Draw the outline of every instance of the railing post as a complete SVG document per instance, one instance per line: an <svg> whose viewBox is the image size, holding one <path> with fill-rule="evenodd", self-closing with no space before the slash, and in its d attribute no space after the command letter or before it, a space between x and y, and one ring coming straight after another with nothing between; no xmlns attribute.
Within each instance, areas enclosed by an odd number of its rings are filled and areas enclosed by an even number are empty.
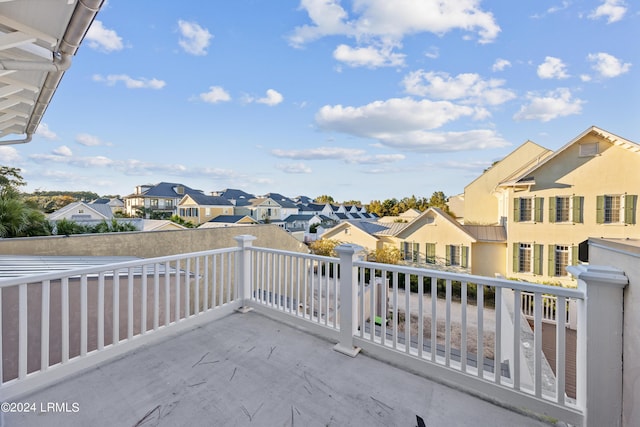
<svg viewBox="0 0 640 427"><path fill-rule="evenodd" d="M339 266L340 281L339 296L340 300L339 315L339 323L340 327L339 342L334 346L334 350L347 355L354 357L360 352L360 348L354 346L353 335L356 330L357 322L357 269L354 265L354 261L358 259L363 249L362 247L354 244L342 244L335 249L338 254L340 259Z"/></svg>
<svg viewBox="0 0 640 427"><path fill-rule="evenodd" d="M622 381L623 289L629 282L623 271L611 267L590 265L580 265L566 268L578 281L578 288L584 292L585 297L577 302L577 317L578 323L576 357L576 390L578 403L585 411L585 427L612 426L620 426L622 422Z"/></svg>
<svg viewBox="0 0 640 427"><path fill-rule="evenodd" d="M240 313L245 313L253 309L248 305L251 298L251 254L250 249L254 240L256 240L256 237L251 235L239 235L234 237L242 251L239 254L238 276L236 280L238 291L243 305L238 310Z"/></svg>

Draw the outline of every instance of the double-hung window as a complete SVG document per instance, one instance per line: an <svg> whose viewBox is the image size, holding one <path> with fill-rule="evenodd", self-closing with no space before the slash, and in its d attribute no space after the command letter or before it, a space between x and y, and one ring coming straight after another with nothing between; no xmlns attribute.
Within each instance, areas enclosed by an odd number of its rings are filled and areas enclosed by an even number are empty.
<svg viewBox="0 0 640 427"><path fill-rule="evenodd" d="M542 197L519 197L514 199L514 222L542 222Z"/></svg>
<svg viewBox="0 0 640 427"><path fill-rule="evenodd" d="M527 243L519 243L519 253L518 272L532 272L532 251L531 244Z"/></svg>
<svg viewBox="0 0 640 427"><path fill-rule="evenodd" d="M626 195L602 195L597 197L597 203L596 222L600 224L636 224L636 217L637 195Z"/></svg>
<svg viewBox="0 0 640 427"><path fill-rule="evenodd" d="M549 245L549 269L548 276L563 277L569 274L566 270L566 267L570 265L576 265L578 262L578 246L573 246L561 244L557 244L553 245Z"/></svg>
<svg viewBox="0 0 640 427"><path fill-rule="evenodd" d="M583 211L584 197L571 195L573 196L555 196L549 198L549 222L554 223L583 223Z"/></svg>
<svg viewBox="0 0 640 427"><path fill-rule="evenodd" d="M542 259L543 245L532 243L519 242L513 244L513 269L514 273L531 273L539 275L542 274Z"/></svg>
<svg viewBox="0 0 640 427"><path fill-rule="evenodd" d="M446 265L453 266L459 266L463 268L469 267L469 247L460 245L446 245Z"/></svg>

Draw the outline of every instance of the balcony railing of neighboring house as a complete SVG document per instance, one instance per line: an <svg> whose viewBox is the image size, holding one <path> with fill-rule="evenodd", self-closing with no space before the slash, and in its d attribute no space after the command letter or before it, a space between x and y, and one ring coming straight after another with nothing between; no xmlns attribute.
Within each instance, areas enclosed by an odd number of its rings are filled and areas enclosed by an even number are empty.
<svg viewBox="0 0 640 427"><path fill-rule="evenodd" d="M622 374L616 370L621 349L610 330L596 327L600 318L621 311L623 280L613 273L579 272L578 289L551 287L523 282L362 261L358 245L338 246L339 259L252 246L253 236L236 236L239 247L113 264L106 266L0 281L0 344L0 391L5 398L14 398L145 343L227 315L234 310L245 311L251 309L322 336L336 343L336 350L354 357L361 349L375 357L506 406L580 425L615 425L617 396L601 395L602 386L614 391ZM549 367L542 350L543 295L555 295L557 307L555 345L559 356L565 352L566 301L577 301L577 395L575 400L565 394L566 367L564 357L557 357L553 371ZM533 331L521 313L522 294L528 292L534 294ZM398 289L403 285L416 291L401 294ZM614 366L604 373L598 366Z"/></svg>
<svg viewBox="0 0 640 427"><path fill-rule="evenodd" d="M542 321L544 322L556 324L559 311L557 306L558 302L557 297L553 295L543 294L541 298L542 310ZM528 292L521 292L521 307L523 315L529 320L534 319L535 313L535 294ZM565 319L565 324L572 329L576 329L576 307L572 300L565 301L566 307L564 311Z"/></svg>

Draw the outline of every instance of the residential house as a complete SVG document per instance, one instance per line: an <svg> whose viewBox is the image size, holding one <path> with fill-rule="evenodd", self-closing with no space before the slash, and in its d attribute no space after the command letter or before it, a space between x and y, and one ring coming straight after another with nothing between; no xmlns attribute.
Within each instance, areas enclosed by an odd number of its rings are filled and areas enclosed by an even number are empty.
<svg viewBox="0 0 640 427"><path fill-rule="evenodd" d="M131 216L138 216L142 212L145 218L160 219L167 219L171 216L177 214L177 208L178 204L183 197L188 194L203 194L202 190L196 190L179 183L160 182L154 185L140 185L136 187L135 192L127 196L123 197L126 213Z"/></svg>
<svg viewBox="0 0 640 427"><path fill-rule="evenodd" d="M120 212L125 212L125 206L124 201L118 198L100 198L89 202L93 205L105 204L109 206L114 214Z"/></svg>
<svg viewBox="0 0 640 427"><path fill-rule="evenodd" d="M617 238L626 239L640 237L637 214L638 196L640 192L640 145L596 127L590 127L557 151L517 174L500 181L494 191L498 200L499 216L507 219L508 242L506 262L508 275L526 280L570 284L572 280L566 270L567 266L577 264L580 259L579 248L590 237ZM468 215L476 209L467 209ZM582 260L587 260L587 254L583 254Z"/></svg>
<svg viewBox="0 0 640 427"><path fill-rule="evenodd" d="M47 218L51 221L58 221L64 219L75 221L80 221L95 220L99 221L106 220L111 220L114 216L111 207L106 204L94 204L82 202L73 202L47 215Z"/></svg>
<svg viewBox="0 0 640 427"><path fill-rule="evenodd" d="M269 198L257 198L251 200L244 210L236 209L236 214L247 214L259 221L274 223L282 221L287 217L291 215L298 214L298 207L293 202L286 200L279 200L279 201Z"/></svg>
<svg viewBox="0 0 640 427"><path fill-rule="evenodd" d="M216 228L221 227L244 226L258 224L256 220L247 215L220 215L204 223L200 224L198 228Z"/></svg>
<svg viewBox="0 0 640 427"><path fill-rule="evenodd" d="M202 224L220 215L233 215L234 211L234 207L232 203L225 198L217 196L209 196L199 193L192 193L184 196L178 204L178 215L184 220L192 223L196 225Z"/></svg>
<svg viewBox="0 0 640 427"><path fill-rule="evenodd" d="M148 232L149 231L156 231L179 230L186 229L187 227L169 220L163 220L143 219L143 227L142 231Z"/></svg>
<svg viewBox="0 0 640 427"><path fill-rule="evenodd" d="M249 204L251 199L255 199L256 196L238 189L226 189L221 191L212 192L211 196L216 196L223 197L231 202L235 206L245 206Z"/></svg>

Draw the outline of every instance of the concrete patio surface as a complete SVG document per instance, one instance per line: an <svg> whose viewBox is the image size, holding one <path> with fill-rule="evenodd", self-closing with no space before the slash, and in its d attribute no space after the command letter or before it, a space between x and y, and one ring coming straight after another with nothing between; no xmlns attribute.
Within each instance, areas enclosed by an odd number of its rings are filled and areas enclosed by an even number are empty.
<svg viewBox="0 0 640 427"><path fill-rule="evenodd" d="M234 314L155 344L142 347L114 360L20 399L36 409L36 413L3 413L2 426L253 426L416 426L419 415L427 426L544 426L548 424L490 403L371 358L364 354L351 358L334 351L330 342L255 313Z"/></svg>

